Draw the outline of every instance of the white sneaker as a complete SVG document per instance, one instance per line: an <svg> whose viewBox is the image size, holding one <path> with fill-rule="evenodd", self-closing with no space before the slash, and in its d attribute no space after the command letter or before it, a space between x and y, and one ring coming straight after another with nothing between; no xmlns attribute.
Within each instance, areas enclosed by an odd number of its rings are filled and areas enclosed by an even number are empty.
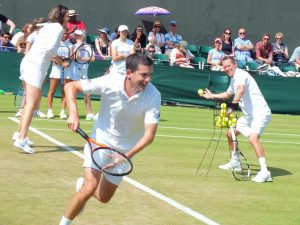
<svg viewBox="0 0 300 225"><path fill-rule="evenodd" d="M94 115L93 118L94 121L97 121L99 117L99 113L98 113Z"/></svg>
<svg viewBox="0 0 300 225"><path fill-rule="evenodd" d="M76 185L76 192L79 192L82 187L82 186L84 182L84 178L83 177L79 177L77 180ZM80 212L80 214L84 211L85 205L84 205Z"/></svg>
<svg viewBox="0 0 300 225"><path fill-rule="evenodd" d="M63 110L60 114L60 118L63 119L67 119L67 116Z"/></svg>
<svg viewBox="0 0 300 225"><path fill-rule="evenodd" d="M22 112L22 109L19 109L15 115L15 117L20 117Z"/></svg>
<svg viewBox="0 0 300 225"><path fill-rule="evenodd" d="M25 139L22 141L21 142L18 138L17 141L16 139L13 145L16 147L21 149L25 152L31 154L35 152L28 144L26 139Z"/></svg>
<svg viewBox="0 0 300 225"><path fill-rule="evenodd" d="M259 171L256 176L251 179L253 180L251 181L260 183L267 182L271 182L272 180L271 174L270 171Z"/></svg>
<svg viewBox="0 0 300 225"><path fill-rule="evenodd" d="M18 132L14 132L13 136L12 137L13 142L14 141L18 139L19 139L20 133ZM34 142L32 141L27 137L24 139L26 140L28 145L31 146L33 146Z"/></svg>
<svg viewBox="0 0 300 225"><path fill-rule="evenodd" d="M87 114L86 116L86 120L93 120L94 119L94 115L92 114Z"/></svg>
<svg viewBox="0 0 300 225"><path fill-rule="evenodd" d="M45 114L39 110L37 112L37 116L40 118L46 118L47 117L46 114Z"/></svg>
<svg viewBox="0 0 300 225"><path fill-rule="evenodd" d="M54 115L52 109L48 109L47 116L48 119L50 119L54 118Z"/></svg>
<svg viewBox="0 0 300 225"><path fill-rule="evenodd" d="M219 166L220 169L227 170L241 171L242 170L240 161L236 160L232 160L226 164L220 165Z"/></svg>

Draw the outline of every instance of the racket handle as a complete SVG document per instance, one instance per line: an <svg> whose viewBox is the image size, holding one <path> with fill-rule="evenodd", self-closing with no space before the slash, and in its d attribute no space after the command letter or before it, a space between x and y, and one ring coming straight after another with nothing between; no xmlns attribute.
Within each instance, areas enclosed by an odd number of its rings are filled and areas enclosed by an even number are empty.
<svg viewBox="0 0 300 225"><path fill-rule="evenodd" d="M79 126L76 131L78 133L84 138L87 139L89 139L89 137Z"/></svg>

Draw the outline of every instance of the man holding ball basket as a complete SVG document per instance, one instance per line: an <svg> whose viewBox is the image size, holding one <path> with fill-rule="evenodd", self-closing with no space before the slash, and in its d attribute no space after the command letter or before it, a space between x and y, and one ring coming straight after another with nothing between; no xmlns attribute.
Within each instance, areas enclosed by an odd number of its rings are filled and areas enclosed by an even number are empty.
<svg viewBox="0 0 300 225"><path fill-rule="evenodd" d="M222 61L222 64L226 73L232 79L226 92L216 94L212 93L207 89L200 93L199 94L202 98L219 100L224 99L229 99L234 95L232 103L239 105L244 114L242 117L238 119L235 131L236 136L242 133L249 141L256 153L261 169L253 179L251 181L260 183L272 181L271 173L268 171L265 158L265 152L263 147L259 140L266 126L271 121L271 112L257 84L248 72L237 68L236 60L230 56L225 56ZM229 163L219 166L219 168L227 170L235 169L240 166L240 161L238 155L233 154L232 150L231 159ZM228 141L230 144L230 149L233 150L232 141L232 136L230 132L227 132ZM228 112L229 115L231 112Z"/></svg>

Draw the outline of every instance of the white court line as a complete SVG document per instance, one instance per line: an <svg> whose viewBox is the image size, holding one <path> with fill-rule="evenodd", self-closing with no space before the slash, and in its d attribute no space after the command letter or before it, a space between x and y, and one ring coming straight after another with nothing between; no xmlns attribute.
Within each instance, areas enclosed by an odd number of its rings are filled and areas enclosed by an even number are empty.
<svg viewBox="0 0 300 225"><path fill-rule="evenodd" d="M191 139L205 140L209 140L212 138L201 137L183 136L170 135L156 134L157 137L163 137L174 138ZM264 140L260 140L260 142L265 143L285 144L289 144L300 145L300 142L288 142L282 141ZM48 128L38 128L41 130L50 130L65 131L69 131L68 129L64 129ZM227 141L227 139L221 138L220 137L220 141ZM249 141L245 140L241 139L243 140L239 140L239 142L247 142Z"/></svg>
<svg viewBox="0 0 300 225"><path fill-rule="evenodd" d="M129 183L143 191L165 202L170 205L191 216L199 220L208 225L219 225L219 224L196 211L195 211L190 208L185 206L166 196L161 194L150 188L126 176L125 176L123 180ZM62 148L76 155L81 158L85 158L83 154L68 146L61 142L42 132L37 129L30 126L29 130L44 138ZM9 119L17 123L19 122L19 120L15 118L9 117Z"/></svg>

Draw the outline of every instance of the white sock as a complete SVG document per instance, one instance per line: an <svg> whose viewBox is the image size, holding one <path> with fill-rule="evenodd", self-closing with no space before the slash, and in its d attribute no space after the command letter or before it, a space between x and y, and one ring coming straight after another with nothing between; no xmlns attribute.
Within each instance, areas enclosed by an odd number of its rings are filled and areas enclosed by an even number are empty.
<svg viewBox="0 0 300 225"><path fill-rule="evenodd" d="M61 112L61 114L65 112L66 111L62 109Z"/></svg>
<svg viewBox="0 0 300 225"><path fill-rule="evenodd" d="M265 157L261 157L257 160L259 160L260 168L261 166L261 171L268 171L266 164L266 162Z"/></svg>
<svg viewBox="0 0 300 225"><path fill-rule="evenodd" d="M48 109L48 112L52 112L52 109Z"/></svg>
<svg viewBox="0 0 300 225"><path fill-rule="evenodd" d="M239 161L240 160L239 157L238 151L231 151L231 158L232 160L236 160Z"/></svg>
<svg viewBox="0 0 300 225"><path fill-rule="evenodd" d="M69 219L63 216L61 219L60 223L58 224L61 225L70 225L72 221L72 220Z"/></svg>

